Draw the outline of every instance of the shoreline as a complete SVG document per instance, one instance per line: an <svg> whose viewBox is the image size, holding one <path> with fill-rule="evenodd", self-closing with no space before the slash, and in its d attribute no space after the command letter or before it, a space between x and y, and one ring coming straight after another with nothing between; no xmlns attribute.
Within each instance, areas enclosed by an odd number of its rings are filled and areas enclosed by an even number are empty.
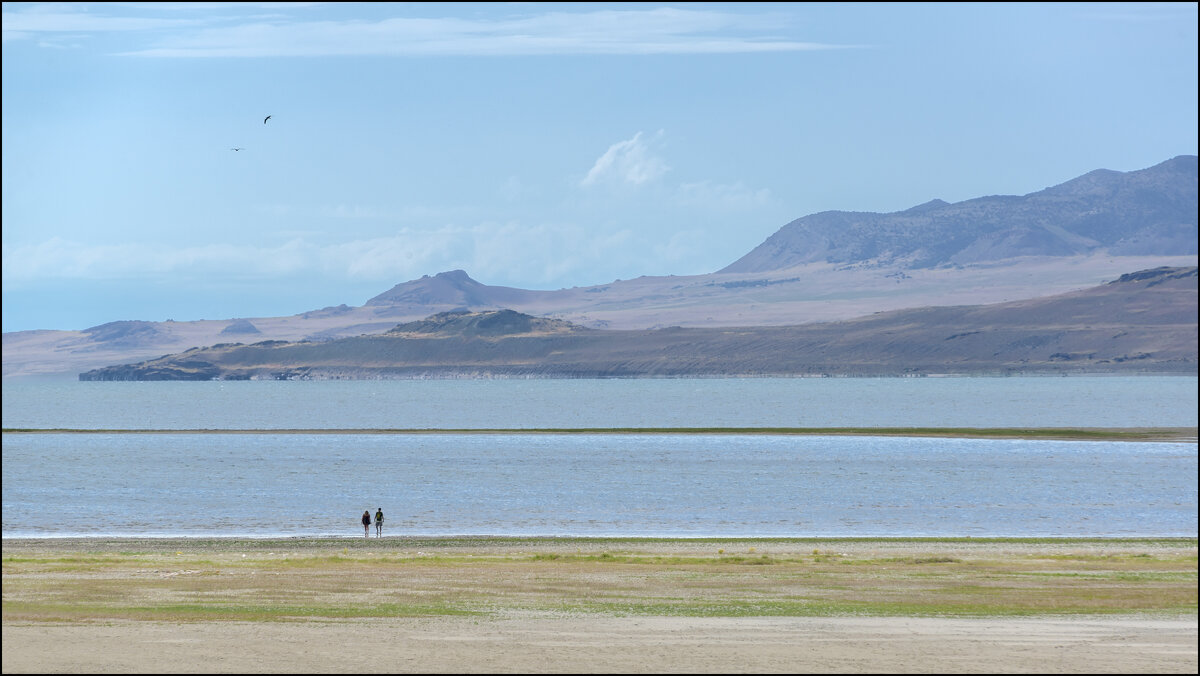
<svg viewBox="0 0 1200 676"><path fill-rule="evenodd" d="M1198 536L1040 537L906 536L884 537L854 536L830 537L688 537L441 535L393 535L367 538L356 536L202 536L198 537L150 536L3 537L3 556L118 553L124 555L242 554L269 553L315 555L341 552L370 557L389 556L484 554L500 556L581 554L603 552L637 552L650 556L710 556L715 552L768 552L774 556L802 558L819 551L837 551L840 556L950 556L962 558L1038 556L1085 552L1107 556L1134 552L1144 555L1178 554L1197 557Z"/></svg>
<svg viewBox="0 0 1200 676"><path fill-rule="evenodd" d="M947 428L849 427L708 427L538 428L340 428L163 429L5 428L0 431L4 434L236 434L291 435L458 435L462 434L509 435L735 435L913 437L1044 440L1101 441L1197 442L1198 427L1179 427L1144 427L1012 428L996 427L982 428L960 427Z"/></svg>
<svg viewBox="0 0 1200 676"><path fill-rule="evenodd" d="M387 534L377 538L373 531L370 537L342 534L311 535L257 534L201 535L155 534L3 535L3 551L123 551L134 545L148 553L173 552L181 548L226 549L231 547L304 551L324 547L371 548L378 551L389 551L421 546L428 548L460 548L478 546L496 549L532 547L549 551L582 547L591 549L613 546L689 549L698 547L771 545L802 549L807 546L880 547L919 547L944 548L959 546L975 549L982 547L1113 546L1196 545L1197 537L1193 535L1059 535L1049 536L1027 535L955 536L921 535L863 536L859 535L763 536L724 535L522 535L500 534Z"/></svg>
<svg viewBox="0 0 1200 676"><path fill-rule="evenodd" d="M3 547L29 548L41 545L52 549L81 544L92 546L120 545L124 543L163 543L168 550L176 544L215 545L243 543L258 543L280 546L298 546L355 544L365 541L397 546L417 544L453 547L476 545L517 546L574 546L578 544L610 545L615 544L658 546L723 543L776 544L802 547L814 543L841 544L886 544L920 546L969 545L973 546L1006 545L1042 546L1059 544L1096 545L1165 543L1196 546L1200 540L1197 535L1043 536L1000 535L996 536L946 536L924 535L868 536L843 535L835 536L728 536L549 535L443 534L408 534L366 538L356 535L95 535L2 536Z"/></svg>

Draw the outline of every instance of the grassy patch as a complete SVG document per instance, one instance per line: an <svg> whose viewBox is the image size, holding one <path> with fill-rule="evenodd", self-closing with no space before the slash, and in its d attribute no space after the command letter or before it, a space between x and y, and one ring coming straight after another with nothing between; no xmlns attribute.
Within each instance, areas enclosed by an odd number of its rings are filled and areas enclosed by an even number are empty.
<svg viewBox="0 0 1200 676"><path fill-rule="evenodd" d="M434 604L379 604L367 607L336 605L296 605L261 603L248 603L239 605L190 603L143 605L108 605L100 609L93 606L76 604L4 604L5 620L60 622L75 622L113 619L176 622L219 621L248 621L259 622L328 619L480 615L479 611Z"/></svg>
<svg viewBox="0 0 1200 676"><path fill-rule="evenodd" d="M564 563L594 562L656 566L689 566L718 564L725 565L766 565L801 562L803 558L778 558L765 554L757 556L727 555L719 555L715 557L647 554L619 554L606 552L599 554L572 554L546 553L529 555L528 561L550 561Z"/></svg>
<svg viewBox="0 0 1200 676"><path fill-rule="evenodd" d="M91 621L133 619L176 621L282 621L405 616L566 612L609 615L754 616L910 615L985 616L1097 613L1196 613L1197 604L1196 539L1134 540L993 539L820 540L773 539L721 540L711 548L694 540L560 539L469 540L396 541L377 550L351 550L340 542L298 543L226 542L220 545L168 543L155 553L93 553L56 550L15 552L3 557L3 616L5 621Z"/></svg>
<svg viewBox="0 0 1200 676"><path fill-rule="evenodd" d="M715 602L634 602L590 603L562 609L570 611L625 616L734 617L761 617L765 616L816 617L870 616L883 617L994 617L1033 616L1046 614L1044 609L1011 607L998 608L992 604L980 603L884 603L848 600L840 601L809 600L748 601L739 600ZM1089 607L1062 607L1054 609L1054 614L1105 614L1128 611L1099 610Z"/></svg>

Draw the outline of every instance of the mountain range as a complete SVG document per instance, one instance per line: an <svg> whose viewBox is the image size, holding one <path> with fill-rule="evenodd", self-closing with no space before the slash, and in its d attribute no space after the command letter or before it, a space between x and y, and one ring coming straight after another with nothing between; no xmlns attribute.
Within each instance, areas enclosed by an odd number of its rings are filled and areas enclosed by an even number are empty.
<svg viewBox="0 0 1200 676"><path fill-rule="evenodd" d="M1197 254L1197 156L1180 156L1147 169L1125 173L1098 169L1068 182L1024 196L989 196L951 204L936 199L899 213L883 214L830 211L806 216L788 224L721 272L760 272L817 262L914 268L981 264L1030 256L1079 256L1101 251L1114 256L1154 255L1169 252Z"/></svg>
<svg viewBox="0 0 1200 676"><path fill-rule="evenodd" d="M579 328L640 331L670 327L690 328L781 327L845 321L898 310L992 304L1054 296L1100 285L1132 272L1163 267L1186 268L1197 264L1197 157L1189 154L1131 173L1099 170L1029 195L982 197L952 204L937 199L898 213L822 212L795 220L722 270L702 275L645 277L571 289L531 290L482 284L459 269L400 283L357 306L343 304L289 316L160 322L120 320L78 331L28 331L3 333L3 377L72 377L84 371L222 343L276 341L317 343L389 332L399 324L423 320L437 313L514 311L526 315L565 321Z"/></svg>

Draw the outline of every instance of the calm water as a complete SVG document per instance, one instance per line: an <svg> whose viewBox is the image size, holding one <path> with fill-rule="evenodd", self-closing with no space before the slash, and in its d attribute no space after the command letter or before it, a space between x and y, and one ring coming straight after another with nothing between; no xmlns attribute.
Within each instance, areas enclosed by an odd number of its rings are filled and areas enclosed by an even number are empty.
<svg viewBox="0 0 1200 676"><path fill-rule="evenodd" d="M873 426L922 427L1197 426L1197 379L1193 377L1015 377L1011 378L834 378L537 380L285 382L267 381L215 382L60 382L3 384L3 428L153 429L434 428Z"/></svg>
<svg viewBox="0 0 1200 676"><path fill-rule="evenodd" d="M5 434L3 440L3 536L200 536L357 535L361 511L382 506L388 517L386 534L471 534L745 536L930 535L1195 536L1197 532L1197 444L748 435L388 434L93 434ZM172 429L769 426L1196 426L1197 379L1182 377L1056 378L596 380L168 383L4 383L4 428Z"/></svg>
<svg viewBox="0 0 1200 676"><path fill-rule="evenodd" d="M1189 444L759 436L657 435L100 435L17 435L5 439L3 526L4 535L354 535L362 510L384 507L390 534L700 535L1196 535L1196 452Z"/></svg>

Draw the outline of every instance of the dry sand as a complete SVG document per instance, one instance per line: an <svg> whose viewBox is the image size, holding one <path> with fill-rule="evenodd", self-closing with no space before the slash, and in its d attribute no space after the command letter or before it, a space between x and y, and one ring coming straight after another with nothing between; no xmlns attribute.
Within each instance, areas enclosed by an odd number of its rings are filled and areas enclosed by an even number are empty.
<svg viewBox="0 0 1200 676"><path fill-rule="evenodd" d="M596 614L508 608L489 615L327 619L253 622L102 619L65 622L10 620L10 557L80 554L103 555L132 550L163 558L181 547L219 563L249 557L332 550L370 553L370 548L385 547L389 556L441 548L443 554L469 552L478 555L551 554L608 551L612 542L433 539L411 540L403 538L318 540L300 538L283 540L5 540L3 673L302 673L407 672L477 673L500 672L559 673L967 672L986 673L1197 673L1197 619L1195 613L1002 617L696 617ZM925 542L864 540L827 543L804 541L760 545L778 556L832 546L847 556L945 555L970 559L1086 552L1101 557L1133 553L1158 556L1154 545L1113 543ZM637 544L637 551L679 555L706 553L720 546L746 548L743 542L669 540Z"/></svg>
<svg viewBox="0 0 1200 676"><path fill-rule="evenodd" d="M387 673L477 673L500 672L559 673L793 673L816 672L867 673L1196 673L1197 663L1197 620L1093 617L1028 619L848 618L513 617L492 619L416 618L298 623L199 623L119 622L96 625L3 625L3 673Z"/></svg>

